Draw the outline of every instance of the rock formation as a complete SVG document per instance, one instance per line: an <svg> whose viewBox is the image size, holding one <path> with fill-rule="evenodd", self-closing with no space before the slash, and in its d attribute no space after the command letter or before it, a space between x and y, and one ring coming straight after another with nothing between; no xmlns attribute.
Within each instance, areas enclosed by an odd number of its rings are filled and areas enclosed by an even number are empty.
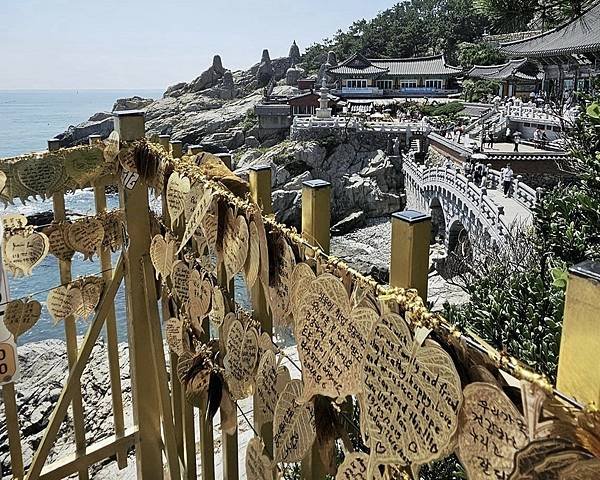
<svg viewBox="0 0 600 480"><path fill-rule="evenodd" d="M235 97L236 93L235 89L235 85L232 72L230 70L226 70L223 75L220 98L224 100L231 100Z"/></svg>
<svg viewBox="0 0 600 480"><path fill-rule="evenodd" d="M305 73L304 69L300 68L294 64L286 71L286 85L291 86L296 86L299 79L303 78Z"/></svg>
<svg viewBox="0 0 600 480"><path fill-rule="evenodd" d="M259 66L256 74L257 86L260 88L267 86L271 80L274 76L275 72L273 67L271 61L268 49L264 49L262 55L261 62Z"/></svg>
<svg viewBox="0 0 600 480"><path fill-rule="evenodd" d="M297 64L301 62L301 57L300 50L294 39L289 51L288 57L293 65Z"/></svg>
<svg viewBox="0 0 600 480"><path fill-rule="evenodd" d="M135 110L144 109L154 101L153 99L139 97L138 95L133 97L118 99L113 106L112 111Z"/></svg>
<svg viewBox="0 0 600 480"><path fill-rule="evenodd" d="M193 92L201 91L216 86L218 82L224 75L225 71L222 65L222 61L220 55L214 55L212 66L205 71L196 79L191 83L190 90Z"/></svg>
<svg viewBox="0 0 600 480"><path fill-rule="evenodd" d="M238 173L244 175L251 165L268 164L272 166L273 190L273 208L279 220L291 224L298 224L302 181L314 178L323 179L332 182L332 223L336 223L352 213L362 211L365 218L381 217L402 209L404 202L402 192L402 175L400 163L393 157L388 157L376 144L369 144L362 139L351 137L346 142L329 144L315 141L299 142L288 141L275 146L258 158L248 157L247 163L240 159Z"/></svg>

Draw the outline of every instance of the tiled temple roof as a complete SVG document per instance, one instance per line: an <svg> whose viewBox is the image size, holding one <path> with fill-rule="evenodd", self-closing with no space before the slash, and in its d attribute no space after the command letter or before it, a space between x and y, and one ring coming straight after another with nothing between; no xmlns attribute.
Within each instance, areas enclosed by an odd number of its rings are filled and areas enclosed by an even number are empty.
<svg viewBox="0 0 600 480"><path fill-rule="evenodd" d="M328 72L334 76L352 76L377 77L382 75L399 76L418 76L422 75L429 76L440 76L456 74L462 71L460 68L454 67L447 65L443 55L438 55L426 57L405 58L391 59L368 59L360 54L355 54L337 66L329 69Z"/></svg>
<svg viewBox="0 0 600 480"><path fill-rule="evenodd" d="M578 17L550 31L525 39L501 44L501 51L511 56L528 57L544 57L600 51L600 2L597 3Z"/></svg>
<svg viewBox="0 0 600 480"><path fill-rule="evenodd" d="M425 75L429 76L438 75L451 75L461 72L460 68L447 65L445 61L444 56L441 54L436 56L390 59L370 59L371 63L376 66L388 69L390 75L406 76L413 75Z"/></svg>
<svg viewBox="0 0 600 480"><path fill-rule="evenodd" d="M467 74L469 77L493 80L504 80L513 77L525 80L535 81L536 77L524 73L519 71L519 68L526 64L527 59L513 59L506 63L501 65L479 66L477 65L471 68Z"/></svg>

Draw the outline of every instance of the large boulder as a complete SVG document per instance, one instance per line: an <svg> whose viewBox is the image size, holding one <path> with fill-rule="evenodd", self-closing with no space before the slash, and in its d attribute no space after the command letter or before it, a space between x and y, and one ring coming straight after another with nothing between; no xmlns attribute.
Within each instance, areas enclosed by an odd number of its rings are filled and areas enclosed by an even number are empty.
<svg viewBox="0 0 600 480"><path fill-rule="evenodd" d="M315 141L303 142L286 141L275 146L259 157L243 157L239 160L237 173L244 175L252 165L270 165L272 169L273 191L277 192L277 207L283 210L274 209L281 220L286 219L291 225L298 225L300 218L300 206L291 192L300 193L303 181L314 178L322 179L332 183L332 218L335 223L359 210L363 212L364 218L371 218L385 216L403 208L405 200L402 194L402 174L400 162L393 157L389 157L381 149L364 150L362 143L355 139L333 145L320 143Z"/></svg>
<svg viewBox="0 0 600 480"><path fill-rule="evenodd" d="M151 104L154 100L153 99L138 97L140 96L135 96L127 98L117 99L112 109L113 112L119 111L130 110L139 110L144 109Z"/></svg>

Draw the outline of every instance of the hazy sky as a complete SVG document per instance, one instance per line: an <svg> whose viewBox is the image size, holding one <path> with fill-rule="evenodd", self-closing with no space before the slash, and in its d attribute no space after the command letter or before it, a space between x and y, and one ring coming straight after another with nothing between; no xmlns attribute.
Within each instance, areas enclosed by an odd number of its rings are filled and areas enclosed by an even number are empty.
<svg viewBox="0 0 600 480"><path fill-rule="evenodd" d="M302 48L350 25L354 20L373 17L376 13L392 5L394 0L145 0L0 0L0 89L113 88L163 88L178 81L190 81L209 65L215 52L221 54L225 68L233 69L244 68L258 62L263 48L269 48L271 58L286 55L293 39Z"/></svg>

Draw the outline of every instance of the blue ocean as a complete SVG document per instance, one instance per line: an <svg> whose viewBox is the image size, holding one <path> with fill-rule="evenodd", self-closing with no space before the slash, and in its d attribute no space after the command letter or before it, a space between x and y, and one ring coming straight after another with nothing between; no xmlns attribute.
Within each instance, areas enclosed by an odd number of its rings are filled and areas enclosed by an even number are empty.
<svg viewBox="0 0 600 480"><path fill-rule="evenodd" d="M0 91L0 158L8 157L46 149L48 139L65 130L70 126L83 122L96 112L111 110L114 102L117 98L130 97L136 95L155 99L162 97L162 90L124 90L4 91ZM57 259L49 255L33 272L33 276L22 278L14 278L9 274L10 297L14 299L30 296L38 300L44 305L48 294L47 290L60 284ZM64 339L64 329L61 323L53 325L52 319L44 307L41 318L34 328L19 338L19 344L53 338ZM69 211L85 214L94 214L93 192L89 189L66 195L66 206ZM0 210L0 215L7 213L21 213L26 215L52 210L52 201L31 201L23 205L17 199L14 205L9 205ZM73 278L83 275L98 274L101 269L98 261L84 261L82 255L77 254L73 260ZM122 288L116 301L117 315L119 322L119 335L122 341L126 339L124 293ZM110 195L108 199L109 208L118 208L118 195ZM86 322L78 321L78 332L83 335L87 327ZM119 254L114 254L114 264Z"/></svg>

